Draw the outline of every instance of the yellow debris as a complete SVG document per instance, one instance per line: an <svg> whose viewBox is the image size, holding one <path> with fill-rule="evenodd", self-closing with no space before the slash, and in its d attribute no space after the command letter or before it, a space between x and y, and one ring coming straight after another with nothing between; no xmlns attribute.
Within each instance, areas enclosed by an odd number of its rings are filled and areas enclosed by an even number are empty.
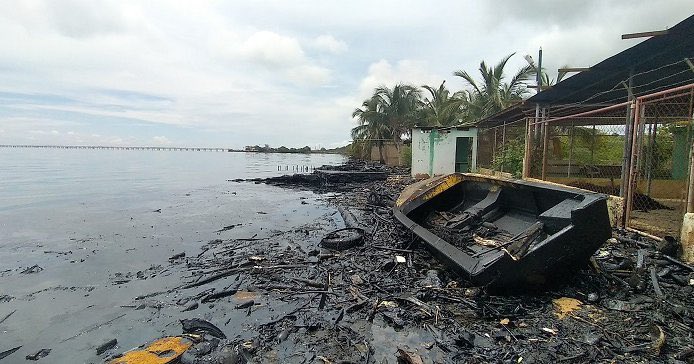
<svg viewBox="0 0 694 364"><path fill-rule="evenodd" d="M553 300L554 310L555 308L555 314L559 319L563 319L568 316L573 312L578 310L581 308L582 302L576 299L567 297L563 297Z"/></svg>
<svg viewBox="0 0 694 364"><path fill-rule="evenodd" d="M232 296L232 298L236 301L244 302L258 297L258 293L257 292L249 291L238 291L237 293Z"/></svg>
<svg viewBox="0 0 694 364"><path fill-rule="evenodd" d="M124 355L111 361L110 364L166 364L175 362L193 343L181 337L166 337L157 340L144 349L138 350L134 350L124 353Z"/></svg>

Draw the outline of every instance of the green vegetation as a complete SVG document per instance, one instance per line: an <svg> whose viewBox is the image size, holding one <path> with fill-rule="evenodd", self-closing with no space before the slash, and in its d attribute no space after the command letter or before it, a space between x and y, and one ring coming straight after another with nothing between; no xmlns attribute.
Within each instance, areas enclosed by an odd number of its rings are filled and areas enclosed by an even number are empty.
<svg viewBox="0 0 694 364"><path fill-rule="evenodd" d="M479 71L481 75L481 80L477 81L467 72L463 70L455 71L454 75L464 79L471 89L462 91L463 102L464 108L462 116L467 122L474 122L494 114L504 109L521 100L528 93L525 81L535 74L535 69L530 65L523 67L516 72L509 82L503 82L505 76L504 69L508 61L514 54L512 53L501 60L493 67L488 67L485 61L480 62Z"/></svg>
<svg viewBox="0 0 694 364"><path fill-rule="evenodd" d="M256 145L254 146L245 146L244 151L248 152L271 153L305 153L307 154L312 152L310 147L306 146L301 148L288 148L284 146L278 148L274 148L267 145L261 146Z"/></svg>
<svg viewBox="0 0 694 364"><path fill-rule="evenodd" d="M421 102L419 89L410 85L399 84L391 88L383 86L376 88L373 95L369 99L363 100L362 107L354 110L352 117L358 119L359 125L351 130L352 138L359 147L358 153L363 157L370 152L372 146L378 147L381 162L384 163L383 146L388 142L393 142L399 151L404 137L408 138L412 127L416 125L419 106Z"/></svg>
<svg viewBox="0 0 694 364"><path fill-rule="evenodd" d="M318 150L313 150L312 153L329 154L340 154L347 155L349 150L350 146L348 143L348 145L341 147L327 149L323 147Z"/></svg>
<svg viewBox="0 0 694 364"><path fill-rule="evenodd" d="M412 157L412 146L410 145L406 145L401 148L400 155L401 157L401 161L403 161L403 166L410 167L411 167Z"/></svg>
<svg viewBox="0 0 694 364"><path fill-rule="evenodd" d="M349 149L348 154L355 157L367 157L374 146L378 147L381 162L384 162L383 147L388 143L393 143L402 156L412 152L403 149L404 140L410 139L411 128L415 126L445 126L472 125L483 118L491 115L521 100L528 93L525 81L534 75L535 69L529 65L517 71L508 82L503 82L506 78L505 69L507 62L514 54L505 57L493 67L489 67L483 60L480 64L479 70L481 78L477 80L464 70L455 71L454 75L464 79L469 88L454 93L446 88L444 80L438 87L425 85L420 88L406 84L398 84L392 87L381 86L375 89L371 97L363 101L361 107L355 109L351 116L360 124L351 130L353 142Z"/></svg>
<svg viewBox="0 0 694 364"><path fill-rule="evenodd" d="M496 170L511 173L514 177L518 178L522 175L523 161L525 147L524 140L519 138L520 139L513 139L509 141L504 145L500 145L497 149L495 156L492 162L492 168Z"/></svg>
<svg viewBox="0 0 694 364"><path fill-rule="evenodd" d="M585 127L573 127L563 132L565 134L558 137L561 147L561 159L570 160L577 165L608 165L621 164L622 160L625 140L623 135L613 134L609 134L602 130Z"/></svg>

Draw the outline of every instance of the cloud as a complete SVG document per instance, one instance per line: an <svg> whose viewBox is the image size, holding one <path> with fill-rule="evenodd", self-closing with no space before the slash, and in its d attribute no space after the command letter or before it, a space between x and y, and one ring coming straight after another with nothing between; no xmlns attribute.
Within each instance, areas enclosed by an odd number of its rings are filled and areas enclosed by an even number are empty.
<svg viewBox="0 0 694 364"><path fill-rule="evenodd" d="M301 146L344 142L353 124L350 114L378 86L402 83L439 85L443 79L452 91L466 87L460 78L451 76L454 70L465 69L475 74L480 60L494 62L514 51L519 54L508 63L510 71L525 64L521 56L543 47L547 69L554 70L565 63L577 66L591 65L636 43L619 39L621 33L666 28L694 12L692 1L671 0L666 7L643 0L588 1L581 8L566 0L519 5L509 0L492 4L450 1L432 6L427 3L402 5L396 0L336 2L284 2L269 0L227 2L172 0L65 0L28 0L24 1L0 1L0 134L0 143L111 143L141 145L155 143L154 136L165 136L173 145L242 147L249 144Z"/></svg>
<svg viewBox="0 0 694 364"><path fill-rule="evenodd" d="M284 67L296 65L305 62L305 55L298 41L291 37L283 36L273 32L267 31L261 31L253 34L240 45L240 54L253 62L268 67Z"/></svg>
<svg viewBox="0 0 694 364"><path fill-rule="evenodd" d="M331 79L331 71L328 69L323 67L312 65L303 65L301 66L295 67L288 69L286 73L289 80L290 80L296 84L306 86L317 86L325 84Z"/></svg>
<svg viewBox="0 0 694 364"><path fill-rule="evenodd" d="M53 1L48 1L44 3L46 5L45 12L49 22L61 34L69 37L78 38L82 38L104 34L115 33L126 30L128 26L125 12L127 8L119 6L110 1L101 1L97 2L88 0L64 0L59 2Z"/></svg>
<svg viewBox="0 0 694 364"><path fill-rule="evenodd" d="M170 145L173 143L165 136L155 136L151 138L153 139L152 140L155 145Z"/></svg>
<svg viewBox="0 0 694 364"><path fill-rule="evenodd" d="M395 84L402 83L413 85L418 87L425 84L429 85L440 84L442 80L441 75L437 75L431 72L429 67L426 62L422 61L405 59L392 64L386 60L381 60L369 65L367 75L361 79L358 94L362 100L370 96L375 88L384 85L390 87Z"/></svg>
<svg viewBox="0 0 694 364"><path fill-rule="evenodd" d="M335 38L331 35L321 35L313 40L312 45L317 49L326 52L337 54L345 52L348 48L347 44L343 41L339 40Z"/></svg>
<svg viewBox="0 0 694 364"><path fill-rule="evenodd" d="M315 60L307 56L299 41L295 38L269 31L259 31L252 34L238 45L238 51L231 50L225 53L228 58L233 59L238 56L252 65L264 69L268 74L277 76L281 79L302 87L313 87L325 84L331 79L331 70L318 64ZM233 40L237 36L228 36L225 48L233 47Z"/></svg>

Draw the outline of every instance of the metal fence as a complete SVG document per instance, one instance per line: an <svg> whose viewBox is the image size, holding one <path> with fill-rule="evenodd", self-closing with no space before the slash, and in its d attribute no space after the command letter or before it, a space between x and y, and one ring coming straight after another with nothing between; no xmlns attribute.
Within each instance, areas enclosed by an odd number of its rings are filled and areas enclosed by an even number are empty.
<svg viewBox="0 0 694 364"><path fill-rule="evenodd" d="M619 196L621 173L626 141L625 134L625 117L621 115L606 115L590 115L558 119L554 121L529 123L531 131L528 145L529 151L529 164L528 177L536 178L579 187L590 186L594 189L600 187L603 192Z"/></svg>
<svg viewBox="0 0 694 364"><path fill-rule="evenodd" d="M692 111L694 96L694 86L673 89L637 98L634 109L634 121L632 129L632 144L626 195L626 215L628 225L636 228L674 236L678 236L684 213L687 213L687 199L690 174L690 160L692 141Z"/></svg>
<svg viewBox="0 0 694 364"><path fill-rule="evenodd" d="M692 138L692 109L694 105L694 84L635 98L630 102L559 117L544 116L528 119L526 132L524 176L587 189L623 198L620 224L657 234L678 236L684 214L687 210Z"/></svg>
<svg viewBox="0 0 694 364"><path fill-rule="evenodd" d="M505 123L496 127L486 128L479 131L478 140L477 167L509 174L516 177L520 177L522 173L526 128L526 120L522 119L513 122Z"/></svg>

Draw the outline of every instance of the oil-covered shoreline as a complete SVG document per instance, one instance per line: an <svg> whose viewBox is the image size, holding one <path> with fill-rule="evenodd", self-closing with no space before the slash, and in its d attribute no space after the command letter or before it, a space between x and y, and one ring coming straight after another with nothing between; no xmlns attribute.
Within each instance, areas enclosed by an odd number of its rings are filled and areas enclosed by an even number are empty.
<svg viewBox="0 0 694 364"><path fill-rule="evenodd" d="M330 181L306 177L230 182L222 189L204 194L213 201L215 193L232 199L257 187L260 194L272 191L272 195L242 213L249 219L218 225L201 244L180 249L144 247L138 252L157 251L156 264L145 270L124 270L110 276L107 285L83 293L79 287L35 293L49 302L66 294L76 300L97 295L101 289L117 290L118 303L111 302L113 312L99 323L65 328L57 342L25 345L6 359L9 363L51 348L46 358L61 362L69 358L93 362L126 360L128 351L142 349L162 338L173 337L187 341L185 352L175 359L182 363L216 363L273 362L302 363L373 362L377 363L518 362L585 362L686 360L691 357L692 291L690 269L665 258L662 245L619 230L579 272L545 291L501 295L470 284L433 258L413 234L393 218L391 205L402 189L413 181L405 171L369 165L367 170L387 171L386 180ZM351 225L364 231L360 243L326 250L324 242L329 233ZM21 307L1 325L20 325ZM167 207L147 212L155 217L166 213ZM27 297L14 297L7 303L16 304ZM46 270L22 274L39 277Z"/></svg>

